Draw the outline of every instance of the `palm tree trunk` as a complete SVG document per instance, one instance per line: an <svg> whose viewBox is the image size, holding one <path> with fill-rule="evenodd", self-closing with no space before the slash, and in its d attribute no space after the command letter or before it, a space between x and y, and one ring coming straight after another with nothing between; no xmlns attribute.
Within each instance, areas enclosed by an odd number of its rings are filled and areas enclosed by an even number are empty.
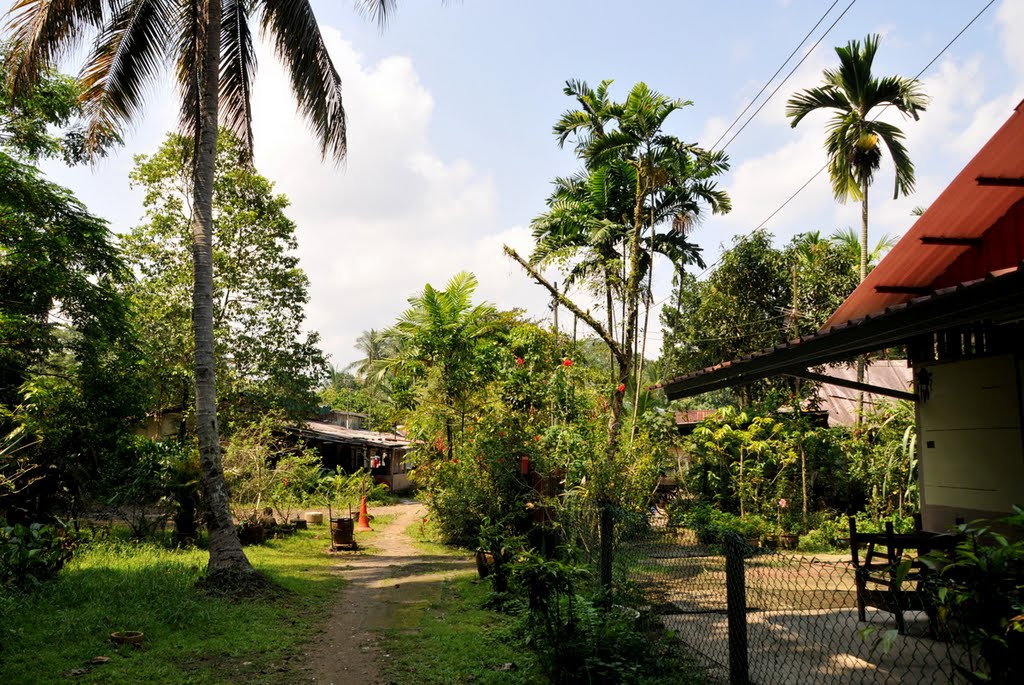
<svg viewBox="0 0 1024 685"><path fill-rule="evenodd" d="M200 66L199 81L199 120L194 153L193 202L193 264L194 268L193 319L195 346L194 378L196 395L196 419L204 493L207 503L207 525L209 533L209 559L206 576L214 589L238 588L240 578L258 576L243 551L234 526L221 460L217 421L213 315L212 210L218 115L218 81L220 56L221 0L206 0L200 7L200 25L197 39Z"/></svg>
<svg viewBox="0 0 1024 685"><path fill-rule="evenodd" d="M868 243L869 239L868 230L868 198L869 186L866 178L861 183L862 201L862 219L860 249L860 272L859 270L860 281L866 279L868 263Z"/></svg>
<svg viewBox="0 0 1024 685"><path fill-rule="evenodd" d="M868 259L868 192L869 186L866 177L862 182L862 216L860 266L860 282L864 281L867 275ZM864 392L859 389L857 396L856 425L860 427L864 403ZM857 362L857 382L863 384L865 376L865 356L861 355Z"/></svg>

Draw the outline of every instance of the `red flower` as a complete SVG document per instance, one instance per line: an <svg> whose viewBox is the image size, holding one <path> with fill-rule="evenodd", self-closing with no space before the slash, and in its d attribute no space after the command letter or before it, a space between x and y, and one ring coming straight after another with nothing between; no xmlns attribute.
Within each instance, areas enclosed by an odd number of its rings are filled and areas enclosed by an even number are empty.
<svg viewBox="0 0 1024 685"><path fill-rule="evenodd" d="M524 359L520 357L516 357L515 361L518 366L523 366L524 362Z"/></svg>
<svg viewBox="0 0 1024 685"><path fill-rule="evenodd" d="M626 386L624 383L620 383L617 388L618 392L624 392L626 388Z"/></svg>
<svg viewBox="0 0 1024 685"><path fill-rule="evenodd" d="M282 480L282 484L285 486L288 486L289 484L289 479L286 478Z"/></svg>
<svg viewBox="0 0 1024 685"><path fill-rule="evenodd" d="M534 438L535 441L539 441L541 440L541 436L540 435L536 435Z"/></svg>
<svg viewBox="0 0 1024 685"><path fill-rule="evenodd" d="M565 358L562 362L562 366L569 367L573 365L573 361L569 358Z"/></svg>
<svg viewBox="0 0 1024 685"><path fill-rule="evenodd" d="M458 462L458 458L454 458L453 456L452 462L453 464L457 464Z"/></svg>

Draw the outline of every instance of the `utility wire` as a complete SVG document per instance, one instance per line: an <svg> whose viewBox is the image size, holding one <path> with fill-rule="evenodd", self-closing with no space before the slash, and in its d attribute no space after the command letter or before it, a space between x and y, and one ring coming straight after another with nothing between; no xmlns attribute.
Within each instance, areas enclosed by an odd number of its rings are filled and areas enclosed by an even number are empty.
<svg viewBox="0 0 1024 685"><path fill-rule="evenodd" d="M851 0L850 4L843 11L811 47L772 92L728 141L721 149L723 152L735 139L753 120L757 115L767 104L803 63L812 54L814 50L831 31L852 7L857 0Z"/></svg>
<svg viewBox="0 0 1024 685"><path fill-rule="evenodd" d="M985 12L994 4L996 0L990 0L922 69L917 74L914 78L919 79ZM829 161L820 168L787 199L753 229L742 236L741 241L745 240L763 227L795 198L816 178L828 167ZM719 256L716 260L707 266L697 277L699 279L720 263L723 256ZM673 296L669 295L658 304L662 304ZM874 119L881 115L885 108L881 109Z"/></svg>
<svg viewBox="0 0 1024 685"><path fill-rule="evenodd" d="M754 104L807 40L810 36L818 27L840 0L834 0L832 4L819 19L816 23L801 40L772 76L767 80L760 90L710 148L708 152L713 152L719 144Z"/></svg>

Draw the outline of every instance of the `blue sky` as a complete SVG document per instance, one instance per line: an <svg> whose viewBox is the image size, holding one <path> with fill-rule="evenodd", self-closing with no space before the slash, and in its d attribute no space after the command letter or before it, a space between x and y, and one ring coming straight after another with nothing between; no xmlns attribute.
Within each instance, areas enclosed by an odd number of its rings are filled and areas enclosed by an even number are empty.
<svg viewBox="0 0 1024 685"><path fill-rule="evenodd" d="M463 268L478 274L481 296L504 308L522 307L539 318L547 315L545 294L500 253L503 242L529 252L529 221L543 209L552 178L576 168L570 151L558 149L549 130L559 114L573 103L560 92L566 79L614 79L619 99L637 81L695 104L668 120L671 133L710 147L825 12L833 0L614 2L574 0L404 2L385 31L354 12L351 2L313 0L345 87L351 153L343 170L320 164L314 143L295 111L282 75L269 51L262 48L255 92L257 167L293 200L289 215L298 223L301 260L311 279L310 326L323 334L325 349L341 367L356 358L353 341L363 329L387 327L426 281L439 286ZM822 68L835 64L834 46L874 31L883 35L875 72L914 76L987 4L987 0L856 0L804 63L728 148L733 170L720 181L734 199L731 215L708 218L693 235L712 262L733 236L751 231L824 164L824 115L811 117L793 131L784 115L785 100L793 91L819 83ZM892 201L892 175L885 161L872 193L872 235L901 234L912 224L911 208L929 204L1024 97L1024 1L998 1L921 77L932 102L920 122L902 122L910 153L917 165L918 189L913 197ZM142 215L140 194L127 188L132 155L151 152L175 122L174 92L158 88L123 151L89 169L46 168L53 179L73 188L89 206L123 232ZM831 231L859 224L859 207L834 203L824 173L766 225L780 243L804 230ZM779 77L780 80L851 3L840 0ZM657 265L656 298L668 296L669 264ZM653 330L648 349L660 343L660 332Z"/></svg>

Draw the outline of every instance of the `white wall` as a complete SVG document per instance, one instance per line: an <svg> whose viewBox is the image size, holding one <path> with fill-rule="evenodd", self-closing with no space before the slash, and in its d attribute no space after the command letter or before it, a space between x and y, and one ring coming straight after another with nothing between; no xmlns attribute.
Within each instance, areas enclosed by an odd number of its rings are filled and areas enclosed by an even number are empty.
<svg viewBox="0 0 1024 685"><path fill-rule="evenodd" d="M930 397L918 404L919 446L919 481L921 485L923 527L927 530L942 531L954 524L956 517L969 520L1009 513L1013 504L1024 504L1024 446L1021 428L1021 370L1013 354L926 366L931 376Z"/></svg>

